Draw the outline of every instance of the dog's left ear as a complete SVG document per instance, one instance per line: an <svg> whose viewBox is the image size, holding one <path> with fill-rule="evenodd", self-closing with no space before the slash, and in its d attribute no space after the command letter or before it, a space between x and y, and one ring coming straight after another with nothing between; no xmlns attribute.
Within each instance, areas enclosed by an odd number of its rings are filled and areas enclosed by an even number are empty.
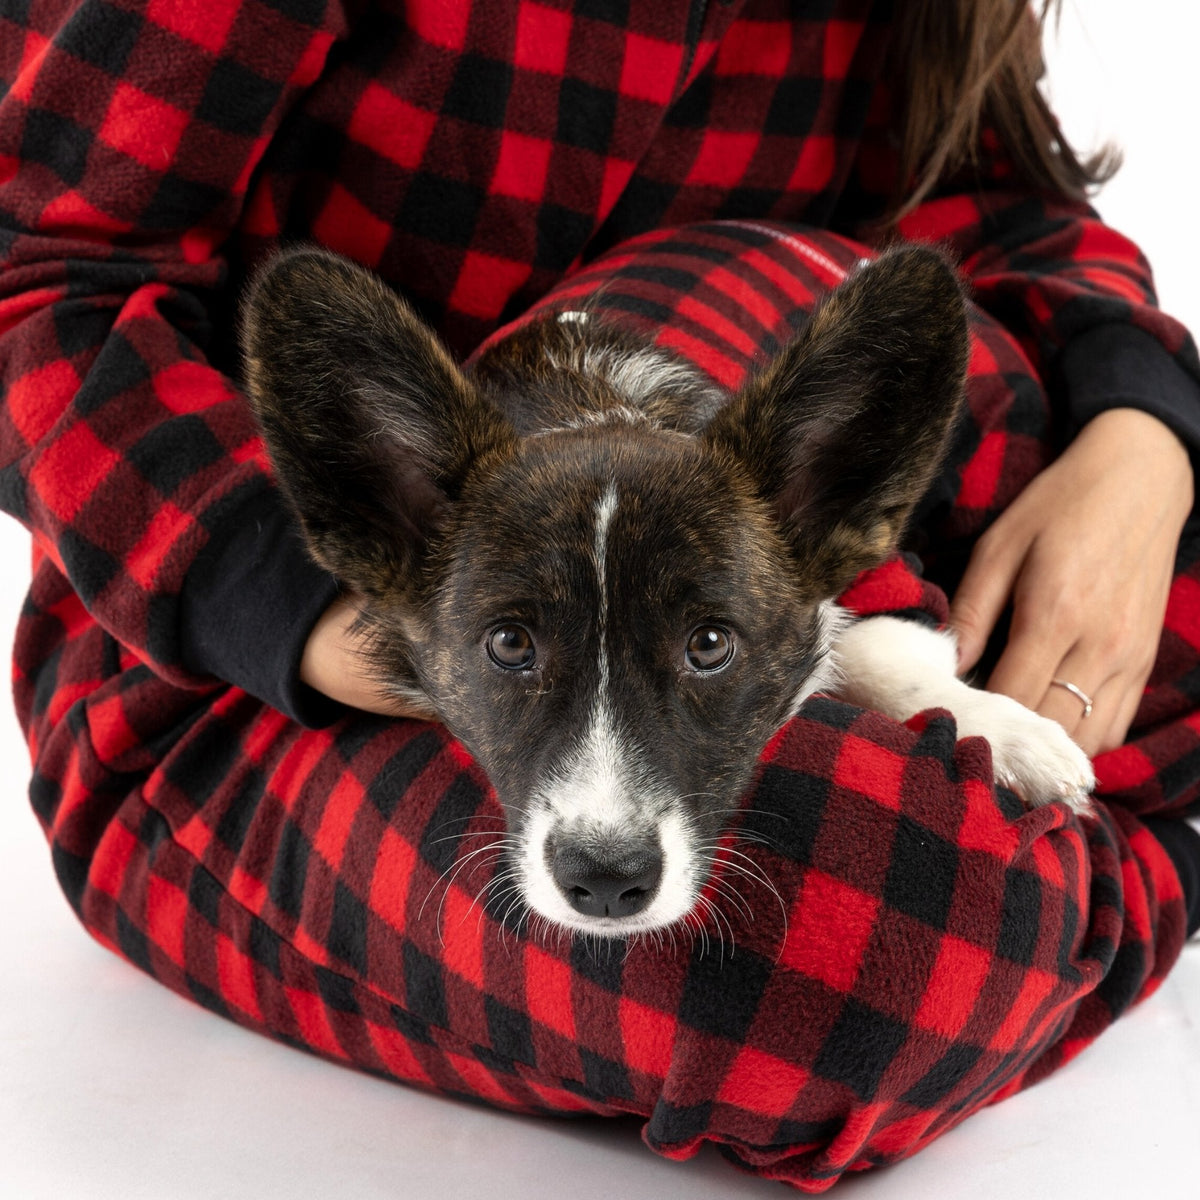
<svg viewBox="0 0 1200 1200"><path fill-rule="evenodd" d="M889 251L856 272L818 307L805 329L763 373L751 379L714 418L703 435L713 448L734 455L771 508L807 582L822 596L837 596L859 572L879 563L895 549L912 510L935 476L962 401L969 349L969 335L962 289L953 270L939 253L921 246Z"/></svg>
<svg viewBox="0 0 1200 1200"><path fill-rule="evenodd" d="M443 345L407 304L372 273L346 259L314 247L302 247L279 254L257 274L244 301L241 328L247 396L261 424L278 483L299 518L311 556L354 592L387 604L403 603L421 587L431 548L443 534L467 478L483 457L513 442L513 429L456 365Z"/></svg>

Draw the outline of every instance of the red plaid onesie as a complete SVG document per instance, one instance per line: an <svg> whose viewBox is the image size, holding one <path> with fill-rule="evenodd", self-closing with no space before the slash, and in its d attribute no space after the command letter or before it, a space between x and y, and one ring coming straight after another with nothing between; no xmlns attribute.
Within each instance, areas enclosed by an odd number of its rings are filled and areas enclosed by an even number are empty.
<svg viewBox="0 0 1200 1200"><path fill-rule="evenodd" d="M846 1172L905 1157L983 1105L1045 1076L1162 980L1185 937L1180 874L1137 814L1181 812L1200 795L1200 530L1186 530L1158 663L1128 745L1098 759L1099 815L1081 822L1059 805L1028 812L992 781L987 748L935 712L902 725L818 696L772 740L740 824L739 845L781 894L745 894L755 914L706 944L603 946L530 937L491 897L470 853L499 815L485 778L439 726L336 711L296 682L299 649L337 585L305 560L277 497L236 379L232 314L248 269L282 242L311 239L367 262L411 299L461 356L551 292L556 303L607 279L603 303L731 384L801 322L814 297L871 244L893 177L885 71L892 7L883 0L487 0L334 3L323 0L18 0L0 16L0 504L33 531L35 571L15 650L15 696L34 762L31 796L67 898L93 936L182 994L251 1028L417 1086L531 1113L639 1113L649 1145L677 1158L712 1140L739 1166L819 1192ZM846 600L861 611L937 612L977 536L1084 419L1113 404L1146 408L1200 446L1196 348L1185 331L1158 311L1142 256L1084 205L1029 193L991 152L969 191L938 194L903 222L902 236L942 243L958 258L976 304L968 418L912 532L929 584L898 564L864 579Z"/></svg>

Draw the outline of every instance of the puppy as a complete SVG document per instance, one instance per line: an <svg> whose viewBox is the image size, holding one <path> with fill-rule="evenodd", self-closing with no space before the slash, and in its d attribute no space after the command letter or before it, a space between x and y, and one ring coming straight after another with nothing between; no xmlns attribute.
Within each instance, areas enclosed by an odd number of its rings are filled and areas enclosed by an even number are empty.
<svg viewBox="0 0 1200 1200"><path fill-rule="evenodd" d="M559 926L607 937L665 928L683 920L697 904L721 836L771 735L818 689L903 720L930 706L952 710L960 733L989 740L997 777L1033 805L1059 799L1083 813L1093 780L1088 760L1060 727L1005 697L971 689L956 678L952 637L891 616L852 621L834 601L858 574L892 554L915 504L934 478L962 400L968 352L965 304L955 273L934 250L913 247L886 252L829 294L799 336L735 394L724 393L697 369L584 309L537 318L488 350L465 372L406 304L366 269L319 249L293 249L270 262L249 288L242 327L246 382L280 486L297 514L313 557L360 599L372 654L385 691L444 723L482 765L504 808L514 875L529 909Z"/></svg>

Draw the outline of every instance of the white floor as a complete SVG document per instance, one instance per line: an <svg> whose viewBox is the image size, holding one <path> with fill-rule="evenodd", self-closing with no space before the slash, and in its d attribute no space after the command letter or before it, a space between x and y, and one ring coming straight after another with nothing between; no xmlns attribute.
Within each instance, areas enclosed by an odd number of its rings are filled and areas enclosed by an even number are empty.
<svg viewBox="0 0 1200 1200"><path fill-rule="evenodd" d="M177 1200L439 1198L614 1200L641 1195L698 1200L783 1194L766 1183L740 1175L711 1153L683 1166L658 1159L640 1144L635 1124L537 1122L431 1098L320 1062L242 1031L177 998L97 947L79 929L54 884L45 848L24 797L27 758L5 694L0 702L0 1005L0 1200ZM1200 1194L1200 942L1193 942L1161 991L1055 1078L974 1118L906 1164L840 1185L838 1194L906 1200L951 1197L1183 1200ZM1051 66L1059 106L1076 136L1113 135L1126 145L1127 168L1102 205L1111 222L1136 237L1158 268L1164 305L1200 329L1200 291L1192 217L1196 202L1194 154L1175 154L1176 141L1190 147L1200 96L1193 59L1200 23L1191 6L1143 0L1135 27L1119 0L1087 0L1088 41L1069 6ZM24 583L28 540L15 523L0 520L0 645L8 646Z"/></svg>

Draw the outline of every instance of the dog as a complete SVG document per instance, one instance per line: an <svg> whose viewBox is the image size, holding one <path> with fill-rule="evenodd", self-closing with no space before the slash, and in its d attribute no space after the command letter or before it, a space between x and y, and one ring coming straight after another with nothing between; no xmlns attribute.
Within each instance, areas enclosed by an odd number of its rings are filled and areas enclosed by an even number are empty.
<svg viewBox="0 0 1200 1200"><path fill-rule="evenodd" d="M413 310L370 271L319 248L293 248L272 259L249 285L241 326L246 389L279 484L299 520L311 555L361 602L364 631L385 692L444 724L482 766L504 809L512 873L530 913L567 929L606 938L666 929L687 920L712 870L718 845L769 739L813 693L824 690L902 721L929 707L950 709L962 736L982 735L990 742L996 776L1032 806L1058 799L1084 814L1094 779L1087 758L1058 724L957 679L953 636L895 616L851 620L835 601L854 578L893 554L915 505L936 475L963 400L970 338L958 275L937 251L910 245L868 261L822 300L799 335L736 392L728 394L692 365L584 308L549 314L517 329L463 370Z"/></svg>

